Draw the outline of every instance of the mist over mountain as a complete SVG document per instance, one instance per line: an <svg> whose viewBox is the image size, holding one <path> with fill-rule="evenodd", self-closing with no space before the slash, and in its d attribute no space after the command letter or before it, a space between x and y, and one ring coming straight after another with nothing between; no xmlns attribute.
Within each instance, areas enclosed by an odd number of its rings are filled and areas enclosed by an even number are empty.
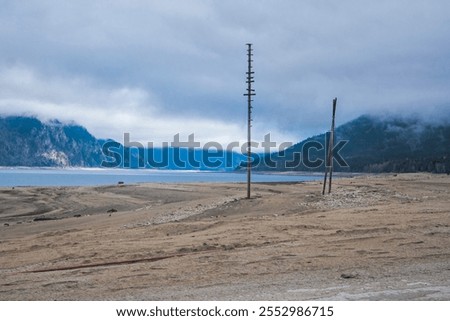
<svg viewBox="0 0 450 321"><path fill-rule="evenodd" d="M335 144L342 144L334 150L339 152L340 158L334 160L333 164L335 171L362 172L411 172L422 171L442 173L448 173L450 169L450 122L443 120L436 122L425 121L418 118L404 118L396 116L374 116L364 115L335 129ZM321 134L307 139L280 153L276 153L265 157L261 164L256 167L257 170L300 171L316 171L324 169L325 164L326 146L327 134ZM342 164L342 159L346 164Z"/></svg>
<svg viewBox="0 0 450 321"><path fill-rule="evenodd" d="M0 118L0 166L60 167L94 167L117 168L144 168L194 170L234 170L244 158L241 154L226 151L179 148L148 148L137 142L129 146L125 146L121 143L108 139L97 139L83 127L73 124L64 124L56 120L48 122L42 122L35 117L12 116Z"/></svg>
<svg viewBox="0 0 450 321"><path fill-rule="evenodd" d="M93 136L83 127L73 124L63 124L56 120L46 123L42 122L36 118L19 116L15 117L0 117L0 166L54 166L65 167L69 166L86 167L93 167L100 166L102 159L102 154L100 145L97 139Z"/></svg>
<svg viewBox="0 0 450 321"><path fill-rule="evenodd" d="M64 124L56 120L44 123L33 117L16 117L0 117L0 166L100 167L115 168L146 168L200 170L224 170L243 169L245 155L238 153L207 151L198 149L166 148L128 148L115 141L98 139L89 133L86 128L73 124ZM337 128L335 132L335 159L333 163L335 171L360 172L410 172L423 171L441 173L450 173L450 123L446 121L432 122L414 118L384 117L364 115ZM326 133L309 138L281 152L259 156L259 164L255 166L255 170L274 171L324 171L326 148Z"/></svg>

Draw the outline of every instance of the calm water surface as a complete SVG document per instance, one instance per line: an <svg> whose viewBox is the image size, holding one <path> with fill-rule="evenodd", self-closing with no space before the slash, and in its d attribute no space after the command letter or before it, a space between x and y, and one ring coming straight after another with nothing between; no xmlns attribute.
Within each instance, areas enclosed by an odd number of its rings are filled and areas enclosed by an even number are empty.
<svg viewBox="0 0 450 321"><path fill-rule="evenodd" d="M94 169L90 168L82 169L27 168L0 168L0 186L8 187L17 186L87 186L116 184L120 181L127 183L141 183L145 182L166 183L211 182L246 182L246 173L224 172L190 171L160 170L130 169ZM258 173L253 173L252 178L252 182L284 182L307 181L320 179L320 176L306 175L266 174Z"/></svg>

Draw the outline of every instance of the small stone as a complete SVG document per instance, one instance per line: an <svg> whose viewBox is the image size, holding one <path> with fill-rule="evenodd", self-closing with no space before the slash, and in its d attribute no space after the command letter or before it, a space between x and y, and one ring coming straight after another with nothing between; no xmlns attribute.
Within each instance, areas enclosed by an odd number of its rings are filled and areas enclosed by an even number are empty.
<svg viewBox="0 0 450 321"><path fill-rule="evenodd" d="M341 278L346 279L350 279L357 278L359 276L358 273L352 272L348 273L343 273L341 274Z"/></svg>

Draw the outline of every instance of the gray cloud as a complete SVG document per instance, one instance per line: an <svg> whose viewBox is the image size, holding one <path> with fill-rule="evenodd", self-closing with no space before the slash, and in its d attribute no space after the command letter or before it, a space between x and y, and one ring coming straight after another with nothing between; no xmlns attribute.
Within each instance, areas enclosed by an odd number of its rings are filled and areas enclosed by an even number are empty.
<svg viewBox="0 0 450 321"><path fill-rule="evenodd" d="M450 55L449 2L444 0L420 1L282 1L132 1L78 1L74 2L48 1L3 1L0 16L0 67L2 72L0 94L0 113L26 112L49 118L72 118L98 135L117 138L119 131L129 131L141 139L150 136L162 137L180 132L198 132L203 139L237 140L245 137L245 121L244 74L246 66L245 42L254 42L255 53L254 62L257 94L254 113L256 136L270 131L280 139L296 141L327 129L332 98L338 97L338 125L364 113L388 113L415 114L429 118L449 118L450 110Z"/></svg>

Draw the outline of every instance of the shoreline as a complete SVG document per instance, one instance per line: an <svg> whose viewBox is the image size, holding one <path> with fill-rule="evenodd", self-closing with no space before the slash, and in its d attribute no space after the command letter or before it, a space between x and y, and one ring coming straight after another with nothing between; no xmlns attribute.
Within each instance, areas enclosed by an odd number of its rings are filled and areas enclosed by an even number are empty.
<svg viewBox="0 0 450 321"><path fill-rule="evenodd" d="M245 181L245 173L241 172L204 171L194 170L170 170L148 169L88 169L58 169L54 168L40 169L26 168L28 169L0 169L0 187L54 187L71 186L75 187L84 186L100 186L117 184L119 182L130 184L157 183L197 183L201 182L208 183L237 183ZM308 180L313 180L318 179L318 176L305 174L293 175L279 175L275 173L270 174L260 173L255 173L253 177L254 182L261 182Z"/></svg>

